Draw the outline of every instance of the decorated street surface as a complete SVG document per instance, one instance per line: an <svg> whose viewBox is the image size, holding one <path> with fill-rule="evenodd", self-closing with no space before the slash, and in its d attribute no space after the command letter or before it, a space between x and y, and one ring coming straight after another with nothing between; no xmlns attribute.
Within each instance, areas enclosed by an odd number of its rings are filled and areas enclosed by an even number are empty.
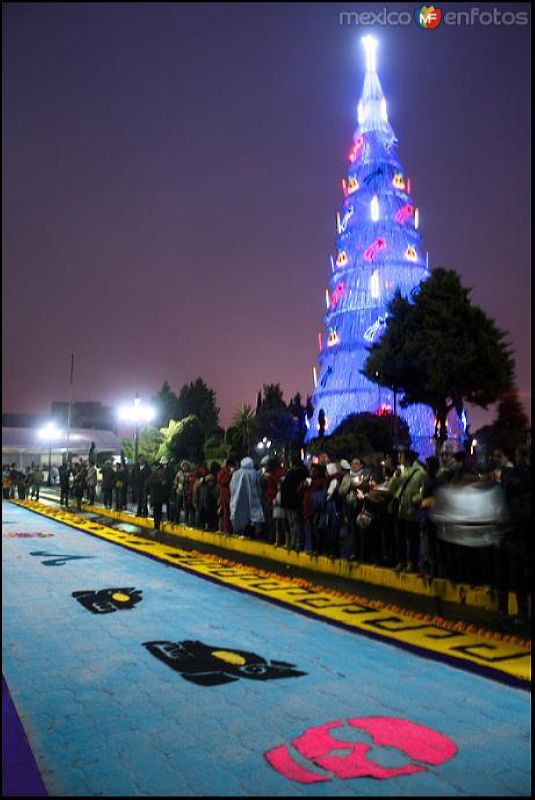
<svg viewBox="0 0 535 800"><path fill-rule="evenodd" d="M494 640L483 631L456 631L433 622L381 609L313 587L137 536L56 509L3 502L3 675L46 790L50 796L348 796L527 796L530 792L530 653L524 642Z"/></svg>

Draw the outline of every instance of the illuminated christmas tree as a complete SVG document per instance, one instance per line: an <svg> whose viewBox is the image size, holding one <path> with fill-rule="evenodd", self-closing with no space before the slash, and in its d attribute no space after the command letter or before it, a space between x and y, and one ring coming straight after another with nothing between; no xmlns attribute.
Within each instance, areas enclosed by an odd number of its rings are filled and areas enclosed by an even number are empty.
<svg viewBox="0 0 535 800"><path fill-rule="evenodd" d="M347 177L342 180L343 206L337 217L337 253L331 260L330 284L326 292L325 333L319 333L319 378L314 367L315 388L312 399L314 409L306 439L317 437L321 426L327 436L350 414L362 412L400 413L393 390L371 383L360 373L369 352L365 348L380 337L385 325L388 303L397 288L406 297L429 275L427 260L422 254L419 230L419 211L411 198L411 183L397 157L397 139L388 119L386 102L376 70L376 42L370 35L363 38L366 55L366 71L362 95L358 105L358 125L350 152ZM429 407L418 405L400 411L409 426L415 448L423 455L431 453L434 418ZM456 416L448 422L451 436L459 436L460 426Z"/></svg>

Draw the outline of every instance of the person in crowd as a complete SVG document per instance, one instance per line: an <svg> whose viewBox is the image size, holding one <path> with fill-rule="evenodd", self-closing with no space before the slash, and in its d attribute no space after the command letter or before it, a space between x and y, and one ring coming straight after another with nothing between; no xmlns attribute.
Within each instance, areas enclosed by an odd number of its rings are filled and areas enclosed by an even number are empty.
<svg viewBox="0 0 535 800"><path fill-rule="evenodd" d="M110 459L107 459L102 468L102 501L106 509L111 509L113 504L113 491L116 478L116 474Z"/></svg>
<svg viewBox="0 0 535 800"><path fill-rule="evenodd" d="M454 446L450 441L446 440L442 446L440 454L440 464L437 476L438 484L441 485L448 483L456 473L457 468L457 464L454 457Z"/></svg>
<svg viewBox="0 0 535 800"><path fill-rule="evenodd" d="M230 509L230 484L235 465L233 460L229 458L224 462L223 466L219 471L217 476L218 494L219 529L226 534L231 534Z"/></svg>
<svg viewBox="0 0 535 800"><path fill-rule="evenodd" d="M72 468L72 463L69 459L59 467L60 487L60 505L64 505L66 509L69 507L69 498L71 486Z"/></svg>
<svg viewBox="0 0 535 800"><path fill-rule="evenodd" d="M403 473L391 479L392 483L390 487L398 502L397 521L398 525L397 532L398 536L397 551L400 560L395 569L399 571L416 572L419 558L420 542L420 528L418 516L418 510L422 500L421 491L426 474L424 467L418 460L417 453L410 449L404 449L401 456L401 463L403 467Z"/></svg>
<svg viewBox="0 0 535 800"><path fill-rule="evenodd" d="M342 508L342 499L338 492L342 477L337 464L334 461L327 464L326 470L329 483L327 490L327 494L326 507L328 520L323 545L324 552L331 558L338 558L340 554L340 519Z"/></svg>
<svg viewBox="0 0 535 800"><path fill-rule="evenodd" d="M180 464L175 475L173 483L175 499L174 512L172 521L177 524L180 524L182 517L182 513L184 510L184 500L185 478L186 473L189 471L189 463L187 460L183 460Z"/></svg>
<svg viewBox="0 0 535 800"><path fill-rule="evenodd" d="M287 541L286 532L286 517L285 510L282 506L281 492L282 484L282 479L278 481L277 492L272 503L272 517L275 530L275 537L274 546L277 547L281 546Z"/></svg>
<svg viewBox="0 0 535 800"><path fill-rule="evenodd" d="M115 510L118 511L125 510L127 506L128 472L127 474L126 464L122 461L116 463L115 472L114 488L115 498Z"/></svg>
<svg viewBox="0 0 535 800"><path fill-rule="evenodd" d="M356 522L358 514L363 509L364 494L363 490L365 477L364 462L361 458L354 458L348 465L347 461L340 462L343 467L349 466L349 470L344 469L339 489L339 493L342 503L341 511L342 519L346 534L346 545L349 560L361 559L361 529Z"/></svg>
<svg viewBox="0 0 535 800"><path fill-rule="evenodd" d="M9 471L10 485L10 498L15 498L15 492L18 486L18 472L17 467L15 462L13 462L10 467Z"/></svg>
<svg viewBox="0 0 535 800"><path fill-rule="evenodd" d="M183 496L184 520L186 525L195 525L195 507L193 503L193 492L197 478L197 465L190 461L188 468L184 470Z"/></svg>
<svg viewBox="0 0 535 800"><path fill-rule="evenodd" d="M321 452L318 456L318 461L317 463L321 466L327 467L327 464L331 462L331 458L329 457L328 453L324 452Z"/></svg>
<svg viewBox="0 0 535 800"><path fill-rule="evenodd" d="M32 462L32 465L27 465L25 469L24 475L25 485L25 496L30 498L31 487L32 483L31 482L32 474L34 466Z"/></svg>
<svg viewBox="0 0 535 800"><path fill-rule="evenodd" d="M381 482L384 483L388 481L393 475L395 471L396 467L396 458L394 454L390 452L386 452L383 459L380 463L381 471Z"/></svg>
<svg viewBox="0 0 535 800"><path fill-rule="evenodd" d="M303 521L301 497L298 493L298 488L306 479L308 472L299 455L294 454L290 459L290 468L281 482L281 507L285 510L286 524L286 537L285 544L287 548L298 552L303 549Z"/></svg>
<svg viewBox="0 0 535 800"><path fill-rule="evenodd" d="M40 494L40 488L42 484L44 479L44 475L42 470L39 465L32 465L30 489L30 499L39 500Z"/></svg>
<svg viewBox="0 0 535 800"><path fill-rule="evenodd" d="M501 451L497 459L501 466L496 471L496 482L502 487L511 519L511 523L500 544L495 550L495 567L497 576L498 600L498 613L504 617L508 615L508 602L510 590L515 593L517 608L515 624L527 624L529 613L529 598L531 594L532 578L532 565L531 544L532 534L531 511L531 483L530 450L529 446L521 446L515 450L515 463L511 462L505 452Z"/></svg>
<svg viewBox="0 0 535 800"><path fill-rule="evenodd" d="M263 489L265 501L266 531L266 539L271 542L275 542L276 534L276 528L273 516L274 501L278 490L278 485L285 474L278 457L267 458L263 475Z"/></svg>
<svg viewBox="0 0 535 800"><path fill-rule="evenodd" d="M140 517L144 517L148 516L147 496L147 483L151 473L151 469L147 461L146 457L143 453L138 456L137 464L133 466L131 478L137 500L137 504L136 515Z"/></svg>
<svg viewBox="0 0 535 800"><path fill-rule="evenodd" d="M93 505L95 503L98 479L98 476L96 464L89 462L87 468L86 478L87 496L89 504Z"/></svg>
<svg viewBox="0 0 535 800"><path fill-rule="evenodd" d="M297 490L302 502L304 525L304 549L316 557L322 550L322 544L328 524L327 503L327 492L330 482L327 476L327 467L321 463L311 467L310 475L300 484Z"/></svg>
<svg viewBox="0 0 535 800"><path fill-rule="evenodd" d="M210 531L216 531L218 527L218 495L217 480L212 471L206 471L204 475L200 476L196 488L195 500L198 512L198 526L201 530Z"/></svg>
<svg viewBox="0 0 535 800"><path fill-rule="evenodd" d="M10 488L11 484L9 470L9 466L4 464L2 471L2 495L3 499L9 499L10 495Z"/></svg>
<svg viewBox="0 0 535 800"><path fill-rule="evenodd" d="M163 510L163 505L169 502L168 486L166 475L166 462L162 459L153 469L147 481L147 488L153 510L154 526L154 531L160 531L161 527Z"/></svg>
<svg viewBox="0 0 535 800"><path fill-rule="evenodd" d="M20 470L16 469L16 477L17 495L18 499L25 499L26 495L26 478L25 474L22 469Z"/></svg>
<svg viewBox="0 0 535 800"><path fill-rule="evenodd" d="M425 461L426 475L423 482L421 492L422 501L420 507L420 540L419 571L424 577L431 578L435 577L439 574L438 543L438 532L431 518L431 513L435 503L434 496L439 484L437 476L440 466L440 460L435 456L429 456Z"/></svg>
<svg viewBox="0 0 535 800"><path fill-rule="evenodd" d="M91 442L91 443L88 455L88 464L96 466L96 449L95 442Z"/></svg>
<svg viewBox="0 0 535 800"><path fill-rule="evenodd" d="M232 476L230 484L230 514L233 530L236 535L244 535L247 531L256 536L260 534L265 518L262 503L262 487L260 473L255 470L254 463L250 457L244 457L240 463L240 468L236 470Z"/></svg>
<svg viewBox="0 0 535 800"><path fill-rule="evenodd" d="M73 472L73 482L72 493L75 500L75 506L77 511L82 511L82 502L86 485L87 470L85 465L82 461L75 465Z"/></svg>
<svg viewBox="0 0 535 800"><path fill-rule="evenodd" d="M160 461L160 462L164 469L164 473L165 495L164 504L166 508L166 515L167 521L171 521L172 517L171 500L170 502L171 492L171 487L174 481L174 477L175 477L173 468L168 458L164 457Z"/></svg>

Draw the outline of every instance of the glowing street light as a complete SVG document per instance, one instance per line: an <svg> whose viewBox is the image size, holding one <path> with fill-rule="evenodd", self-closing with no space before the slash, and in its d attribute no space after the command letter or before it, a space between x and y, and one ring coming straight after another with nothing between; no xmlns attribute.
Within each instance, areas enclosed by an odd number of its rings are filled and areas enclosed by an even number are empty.
<svg viewBox="0 0 535 800"><path fill-rule="evenodd" d="M138 393L136 393L133 404L121 406L118 410L119 419L127 423L134 425L135 432L134 445L134 463L137 463L139 444L139 429L140 425L146 425L154 419L156 413L154 408L150 406L142 404Z"/></svg>
<svg viewBox="0 0 535 800"><path fill-rule="evenodd" d="M61 430L56 425L54 422L50 421L38 432L39 438L45 441L48 441L49 447L49 455L48 472L47 485L52 486L51 473L51 464L52 442L60 438L62 434Z"/></svg>
<svg viewBox="0 0 535 800"><path fill-rule="evenodd" d="M263 437L263 439L257 444L257 448L261 451L265 449L265 450L269 450L271 446L272 442L267 437Z"/></svg>

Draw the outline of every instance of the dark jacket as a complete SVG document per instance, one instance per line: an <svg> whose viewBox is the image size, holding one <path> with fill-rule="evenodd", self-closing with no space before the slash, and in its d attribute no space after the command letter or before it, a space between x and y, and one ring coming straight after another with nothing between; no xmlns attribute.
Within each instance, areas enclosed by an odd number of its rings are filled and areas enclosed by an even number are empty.
<svg viewBox="0 0 535 800"><path fill-rule="evenodd" d="M292 467L283 479L281 487L281 506L286 509L302 510L302 500L297 491L298 487L306 478L308 474L306 467L304 465L297 467Z"/></svg>
<svg viewBox="0 0 535 800"><path fill-rule="evenodd" d="M152 505L160 505L169 501L169 487L167 486L166 479L165 469L159 465L152 472L146 484L151 497Z"/></svg>

